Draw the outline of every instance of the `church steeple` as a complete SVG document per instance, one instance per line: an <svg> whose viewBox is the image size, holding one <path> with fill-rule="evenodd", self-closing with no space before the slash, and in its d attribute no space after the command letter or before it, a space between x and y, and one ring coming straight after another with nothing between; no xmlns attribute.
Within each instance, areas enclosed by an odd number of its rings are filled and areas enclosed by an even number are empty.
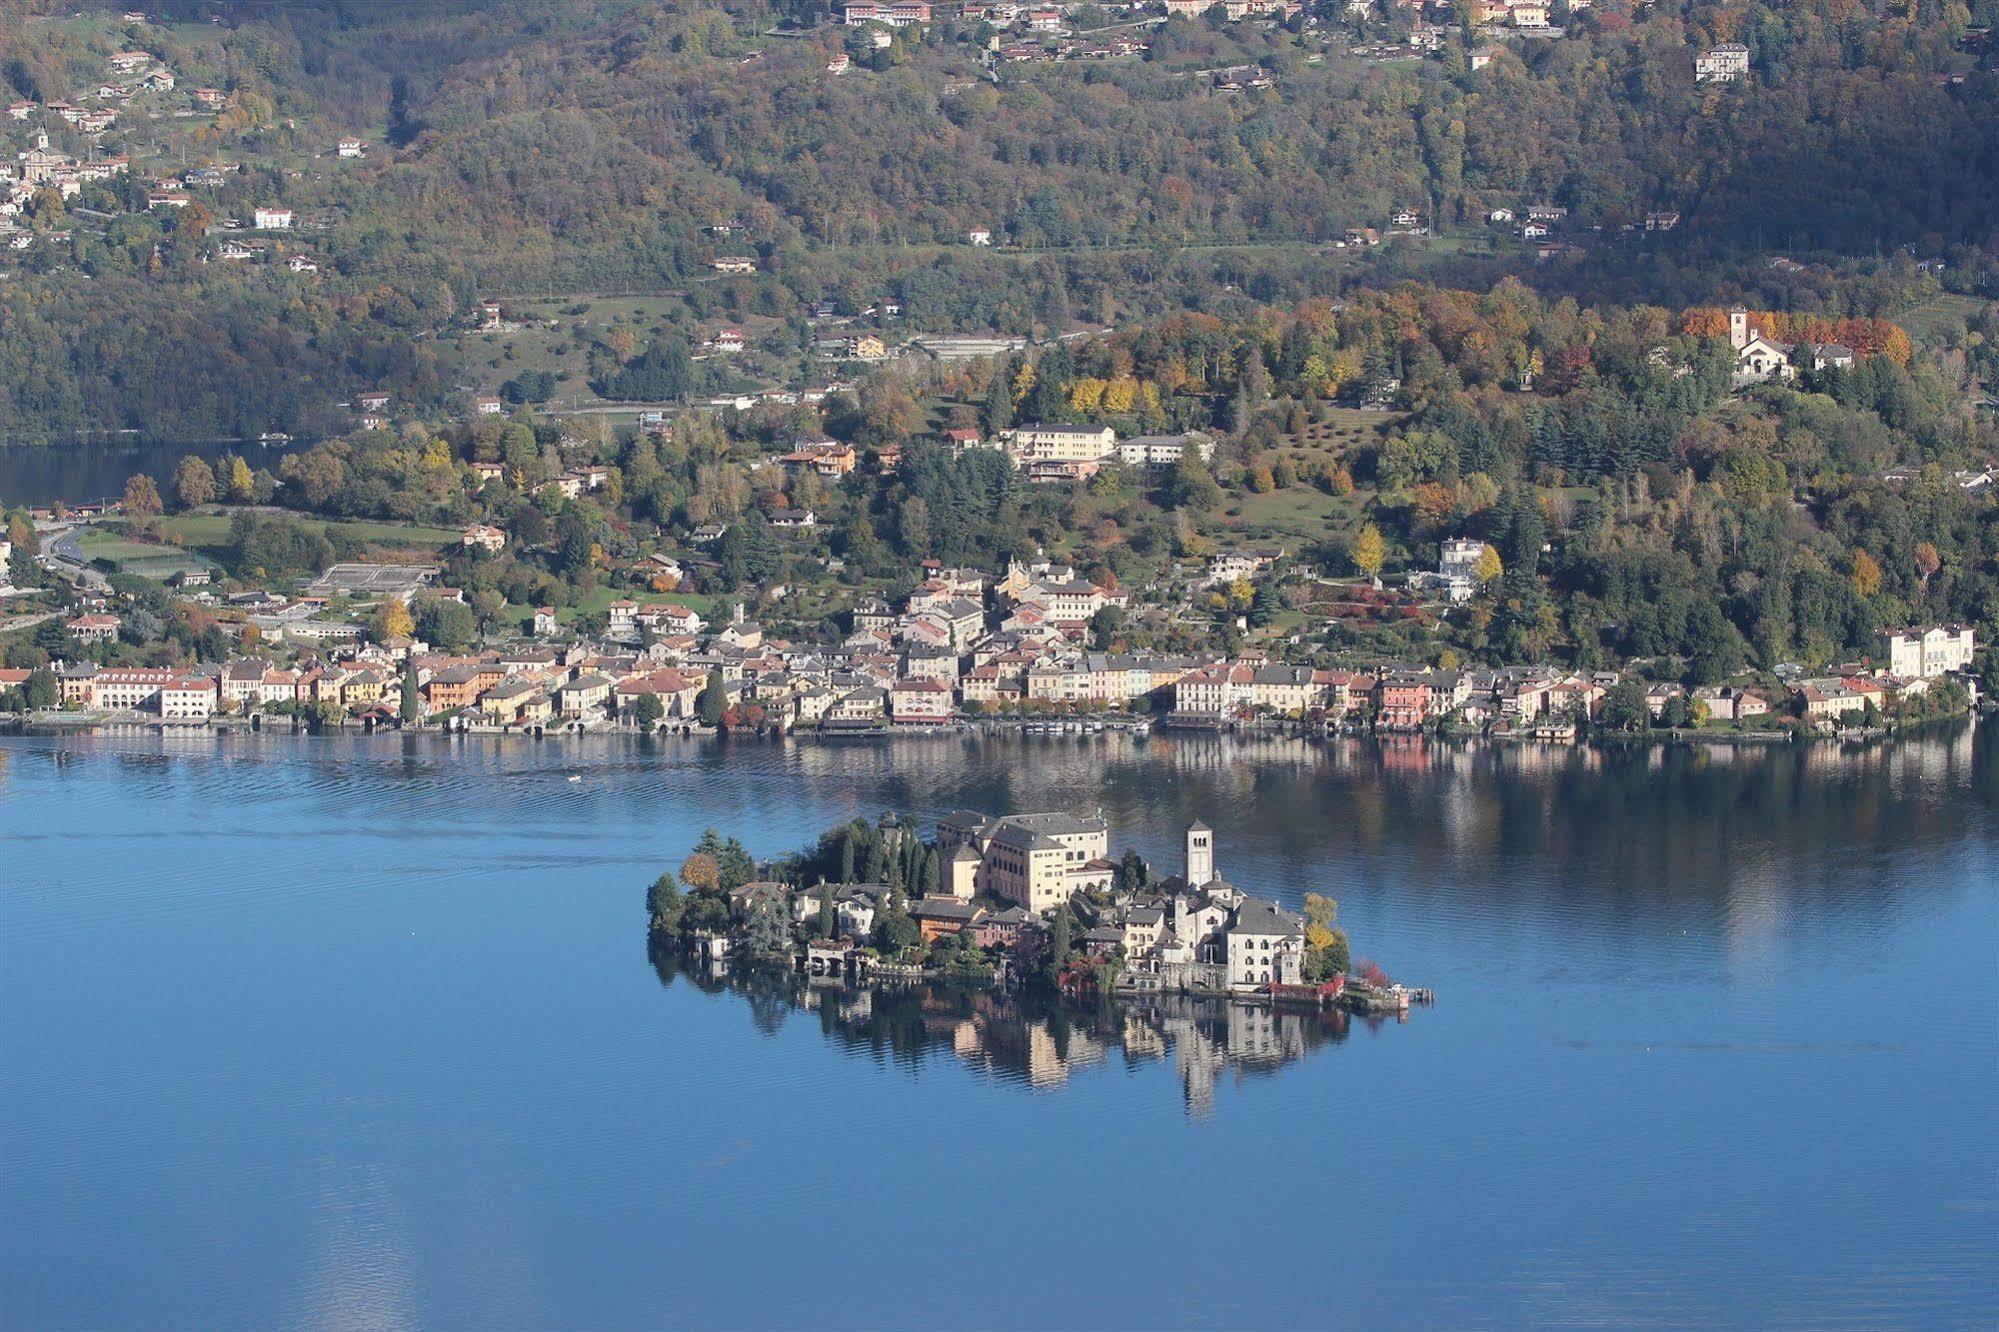
<svg viewBox="0 0 1999 1332"><path fill-rule="evenodd" d="M1183 876L1189 889L1197 889L1214 878L1213 831L1204 823L1198 820L1187 827Z"/></svg>

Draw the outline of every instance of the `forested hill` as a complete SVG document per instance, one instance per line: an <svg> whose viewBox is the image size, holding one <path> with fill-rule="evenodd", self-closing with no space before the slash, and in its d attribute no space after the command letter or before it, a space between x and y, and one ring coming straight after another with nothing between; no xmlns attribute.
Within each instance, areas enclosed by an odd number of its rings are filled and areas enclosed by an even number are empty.
<svg viewBox="0 0 1999 1332"><path fill-rule="evenodd" d="M780 319L822 294L922 296L959 332L1215 306L1232 285L1269 300L1393 280L1402 255L1334 275L1321 247L1400 208L1418 209L1441 236L1475 227L1490 208L1543 201L1567 208L1579 231L1611 235L1657 209L1679 212L1679 227L1638 252L1608 248L1537 274L1531 254L1440 249L1425 260L1449 279L1483 286L1509 270L1566 294L1680 306L1735 297L1833 315L1888 313L1875 269L1907 245L1946 258L1962 290L1991 279L1999 186L1999 78L1963 44L1975 15L1959 5L1600 3L1573 14L1565 39L1516 41L1474 73L1467 30L1449 29L1436 57L1381 62L1347 54L1355 39L1404 36L1411 14L1392 6L1349 20L1345 3L1321 3L1310 26L1179 21L1144 28L1141 59L984 67L985 25L944 21L880 47L812 2L667 5L646 0L328 3L163 5L143 28L0 17L8 95L53 102L101 77L106 53L132 42L229 101L215 117L114 130L98 148L131 154L136 176L209 160L228 168L199 201L206 217L277 201L312 220L322 279L302 285L255 267L203 272L217 239L176 217L128 216L34 251L0 301L12 348L0 351L0 433L119 427L194 434L300 420L342 390L386 377L405 396L435 399L441 372L421 341L493 292L673 289L707 273L718 252L755 253L766 274L735 304ZM1749 47L1753 74L1737 85L1696 84L1693 55L1723 39ZM1047 258L1037 267L897 247L958 245L972 227ZM1826 263L1809 289L1773 290L1763 260L1778 251ZM1270 87L1223 94L1210 72L1234 64L1267 71ZM1177 247L1266 246L1222 265L1175 263ZM137 178L71 202L102 212L134 207ZM350 133L369 141L367 160L330 164L328 145ZM106 333L144 331L143 353Z"/></svg>

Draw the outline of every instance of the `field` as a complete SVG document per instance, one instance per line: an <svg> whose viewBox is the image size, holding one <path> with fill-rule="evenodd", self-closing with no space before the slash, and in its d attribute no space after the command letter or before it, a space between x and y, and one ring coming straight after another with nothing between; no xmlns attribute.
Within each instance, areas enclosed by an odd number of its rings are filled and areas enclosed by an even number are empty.
<svg viewBox="0 0 1999 1332"><path fill-rule="evenodd" d="M81 534L77 543L87 558L111 561L120 572L161 580L184 569L210 568L228 549L231 514L227 512L197 511L156 520L157 541L136 540L127 535L124 523L108 522ZM460 535L457 530L412 524L321 519L287 515L302 527L331 535L340 534L360 542L372 556L411 551L435 558L441 547L457 545Z"/></svg>
<svg viewBox="0 0 1999 1332"><path fill-rule="evenodd" d="M80 535L77 544L85 556L92 561L102 560L113 564L118 572L162 580L178 572L209 567L211 562L197 554L169 546L129 540L109 530L91 530Z"/></svg>
<svg viewBox="0 0 1999 1332"><path fill-rule="evenodd" d="M1948 332L1952 326L1967 322L1984 308L1984 303L1972 297L1952 294L1942 294L1931 300L1893 316L1915 342L1926 344L1934 343L1940 332Z"/></svg>

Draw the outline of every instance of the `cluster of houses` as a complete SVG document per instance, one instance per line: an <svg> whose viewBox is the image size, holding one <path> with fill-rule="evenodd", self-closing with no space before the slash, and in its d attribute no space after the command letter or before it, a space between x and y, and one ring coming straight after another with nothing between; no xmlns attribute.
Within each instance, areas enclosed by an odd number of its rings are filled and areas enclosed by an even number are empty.
<svg viewBox="0 0 1999 1332"><path fill-rule="evenodd" d="M1024 963L1039 957L1048 936L1047 913L1072 906L1088 926L1073 942L1085 962L1123 958L1117 988L1128 993L1271 994L1276 987L1303 984L1306 951L1305 922L1273 901L1251 897L1217 874L1214 831L1199 821L1186 828L1181 872L1139 886L1119 884L1107 820L1099 813L1044 812L996 816L959 810L939 820L934 844L940 867L940 889L907 905L926 945L948 936L967 936L981 950L998 950ZM739 922L766 911L807 927L832 908L833 934L810 942L805 953L809 971L845 970L869 938L892 890L880 883L826 883L796 888L769 880L743 884L730 895L731 916Z"/></svg>

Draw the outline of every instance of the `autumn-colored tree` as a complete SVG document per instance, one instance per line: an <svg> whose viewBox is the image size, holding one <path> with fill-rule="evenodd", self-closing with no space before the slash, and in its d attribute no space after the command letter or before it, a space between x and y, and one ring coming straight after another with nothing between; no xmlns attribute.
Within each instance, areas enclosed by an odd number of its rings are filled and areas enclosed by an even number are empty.
<svg viewBox="0 0 1999 1332"><path fill-rule="evenodd" d="M1356 568L1371 580L1378 578L1386 558L1385 542L1378 528L1370 523L1362 528L1355 541L1351 551L1351 558Z"/></svg>
<svg viewBox="0 0 1999 1332"><path fill-rule="evenodd" d="M1483 548L1473 567L1473 576L1479 584L1487 586L1497 583L1504 573L1504 566L1496 549L1488 543Z"/></svg>
<svg viewBox="0 0 1999 1332"><path fill-rule="evenodd" d="M227 498L233 502L246 502L254 497L255 486L253 473L245 459L240 456L233 456L229 459L227 474Z"/></svg>
<svg viewBox="0 0 1999 1332"><path fill-rule="evenodd" d="M1864 599L1877 595L1882 588L1883 572L1878 562L1863 549L1857 548L1853 552L1850 574L1851 582L1855 594Z"/></svg>
<svg viewBox="0 0 1999 1332"><path fill-rule="evenodd" d="M1914 562L1921 582L1922 590L1926 593L1929 582L1941 568L1942 563L1940 553L1934 545L1927 541L1921 541L1915 546L1913 554Z"/></svg>
<svg viewBox="0 0 1999 1332"><path fill-rule="evenodd" d="M376 641L410 637L414 632L414 620L408 608L399 598L391 597L384 599L377 607L371 622L371 632Z"/></svg>
<svg viewBox="0 0 1999 1332"><path fill-rule="evenodd" d="M172 481L173 489L182 508L190 508L211 502L216 494L215 474L206 461L195 455L187 455L182 458L176 467Z"/></svg>
<svg viewBox="0 0 1999 1332"><path fill-rule="evenodd" d="M719 890L720 880L718 864L714 856L704 852L695 852L684 860L679 871L679 882L688 890L698 892L714 892Z"/></svg>
<svg viewBox="0 0 1999 1332"><path fill-rule="evenodd" d="M124 488L123 497L124 512L129 519L142 520L162 514L162 503L155 483L151 477L139 472L129 478Z"/></svg>

